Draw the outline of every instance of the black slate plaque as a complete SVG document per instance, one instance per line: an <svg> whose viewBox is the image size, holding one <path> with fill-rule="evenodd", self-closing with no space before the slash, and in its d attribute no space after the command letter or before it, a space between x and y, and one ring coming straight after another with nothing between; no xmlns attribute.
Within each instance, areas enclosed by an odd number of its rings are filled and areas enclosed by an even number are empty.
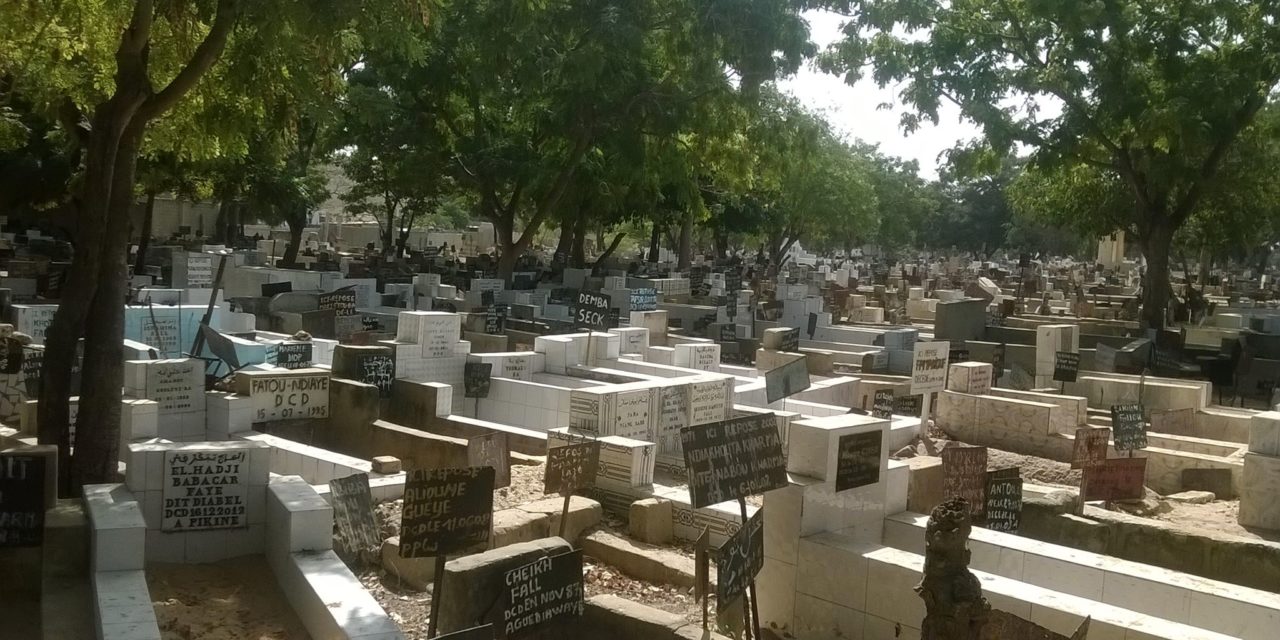
<svg viewBox="0 0 1280 640"><path fill-rule="evenodd" d="M506 572L503 577L503 593L501 620L506 638L517 638L533 634L548 627L582 615L584 610L583 571L583 550L576 550L553 556L545 557Z"/></svg>
<svg viewBox="0 0 1280 640"><path fill-rule="evenodd" d="M721 547L717 559L717 610L723 610L744 593L751 582L763 566L764 561L763 508L759 508L738 531L731 535Z"/></svg>
<svg viewBox="0 0 1280 640"><path fill-rule="evenodd" d="M598 471L600 446L598 441L589 441L548 449L548 457L544 475L544 493L549 494L558 493L562 495L570 495L578 491L593 486Z"/></svg>
<svg viewBox="0 0 1280 640"><path fill-rule="evenodd" d="M838 440L837 466L835 488L837 492L877 483L880 473L880 462L882 451L882 431L876 430L870 432L841 435Z"/></svg>
<svg viewBox="0 0 1280 640"><path fill-rule="evenodd" d="M1112 427L1116 449L1122 451L1147 448L1147 440L1143 407L1139 404L1121 404L1111 406Z"/></svg>
<svg viewBox="0 0 1280 640"><path fill-rule="evenodd" d="M446 469L413 469L408 472L405 486L401 530L400 556L406 558L428 557L454 552L488 541L492 522L493 496L495 472L490 466Z"/></svg>
<svg viewBox="0 0 1280 640"><path fill-rule="evenodd" d="M0 548L41 546L43 540L45 513L45 460L43 456L15 454L0 455Z"/></svg>
<svg viewBox="0 0 1280 640"><path fill-rule="evenodd" d="M464 366L464 396L470 398L486 398L489 393L491 383L492 363L467 362Z"/></svg>
<svg viewBox="0 0 1280 640"><path fill-rule="evenodd" d="M788 486L786 464L773 413L739 418L703 425L687 427L681 430L681 441L685 465L688 472L690 496L695 509Z"/></svg>

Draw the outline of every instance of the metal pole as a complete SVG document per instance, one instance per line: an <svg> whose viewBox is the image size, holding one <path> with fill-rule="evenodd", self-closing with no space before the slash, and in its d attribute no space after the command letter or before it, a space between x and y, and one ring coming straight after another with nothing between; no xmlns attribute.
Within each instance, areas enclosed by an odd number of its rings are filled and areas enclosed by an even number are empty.
<svg viewBox="0 0 1280 640"><path fill-rule="evenodd" d="M445 570L446 558L444 554L436 555L435 562L435 571L433 585L430 616L429 620L428 637L433 638L437 636L439 604L441 600L443 578Z"/></svg>
<svg viewBox="0 0 1280 640"><path fill-rule="evenodd" d="M763 640L761 633L757 602L755 580L753 576L749 583L750 600L748 609L747 593L743 593L744 603L744 620L747 626L745 633L747 640L751 638L750 629L754 628L756 640ZM748 523L745 498L738 498L742 520L742 526L746 527ZM748 538L748 548L751 543Z"/></svg>

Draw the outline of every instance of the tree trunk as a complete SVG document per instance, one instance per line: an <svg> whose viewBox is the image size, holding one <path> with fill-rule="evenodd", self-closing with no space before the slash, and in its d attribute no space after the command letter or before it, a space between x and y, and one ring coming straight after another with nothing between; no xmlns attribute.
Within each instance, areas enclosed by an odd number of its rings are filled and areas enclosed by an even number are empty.
<svg viewBox="0 0 1280 640"><path fill-rule="evenodd" d="M1160 329L1165 326L1168 306L1172 293L1169 279L1170 271L1169 262L1174 229L1168 224L1161 222L1152 222L1139 241L1147 264L1143 287L1142 311L1141 315L1142 327L1149 329Z"/></svg>
<svg viewBox="0 0 1280 640"><path fill-rule="evenodd" d="M574 225L571 221L565 220L561 225L559 237L555 252L564 256L568 256L572 246L574 231Z"/></svg>
<svg viewBox="0 0 1280 640"><path fill-rule="evenodd" d="M231 203L225 198L220 199L218 213L216 219L214 231L211 241L214 244L229 244L229 236L228 232Z"/></svg>
<svg viewBox="0 0 1280 640"><path fill-rule="evenodd" d="M401 225L396 244L396 258L404 257L407 244L409 238L417 215L412 208L406 209L407 213L402 213Z"/></svg>
<svg viewBox="0 0 1280 640"><path fill-rule="evenodd" d="M570 263L576 268L585 268L585 241L587 232L586 225L586 216L580 211L574 224L573 237Z"/></svg>
<svg viewBox="0 0 1280 640"><path fill-rule="evenodd" d="M1198 265L1198 281L1201 294L1205 292L1211 268L1210 259L1210 254L1207 246L1202 245L1199 252Z"/></svg>
<svg viewBox="0 0 1280 640"><path fill-rule="evenodd" d="M598 275L599 270L618 248L626 235L624 231L615 236L609 247L601 254L599 258L594 262L592 276Z"/></svg>
<svg viewBox="0 0 1280 640"><path fill-rule="evenodd" d="M93 300L97 291L102 237L107 232L109 207L118 150L126 118L117 112L117 102L109 101L96 109L89 138L77 222L74 260L68 269L61 302L46 332L46 345L43 355L38 407L38 443L58 445L59 493L64 496L72 495L69 420L69 399L72 394L72 368Z"/></svg>
<svg viewBox="0 0 1280 640"><path fill-rule="evenodd" d="M648 262L653 263L657 263L659 254L661 231L661 225L655 220L652 227L650 240Z"/></svg>
<svg viewBox="0 0 1280 640"><path fill-rule="evenodd" d="M304 213L302 216L294 215L288 216L287 223L290 234L290 241L288 246L282 259L282 264L287 268L292 268L296 266L297 258L300 252L302 237L306 223L306 217Z"/></svg>
<svg viewBox="0 0 1280 640"><path fill-rule="evenodd" d="M380 251L384 258L391 256L395 247L396 229L396 213L394 205L388 205L387 210L387 220L385 226L380 227L382 234Z"/></svg>
<svg viewBox="0 0 1280 640"><path fill-rule="evenodd" d="M690 207L683 218L679 240L677 269L681 271L687 271L691 263L692 253L692 241L694 210Z"/></svg>
<svg viewBox="0 0 1280 640"><path fill-rule="evenodd" d="M136 260L134 267L134 275L145 275L147 251L152 232L156 193L154 189L148 189L146 195L147 196L143 220L141 228ZM219 218L224 214L220 207Z"/></svg>
<svg viewBox="0 0 1280 640"><path fill-rule="evenodd" d="M721 227L717 226L713 228L713 244L717 259L722 260L727 259L728 253L728 241L727 234L723 232Z"/></svg>
<svg viewBox="0 0 1280 640"><path fill-rule="evenodd" d="M83 379L92 383L82 385L77 424L77 436L71 476L72 486L113 481L117 476L117 462L119 458L120 414L123 380L124 301L128 292L127 275L128 218L131 205L137 155L143 127L136 123L123 137L118 151L109 208L109 225L101 237L102 253L97 274L98 286L90 306L91 321L85 328Z"/></svg>

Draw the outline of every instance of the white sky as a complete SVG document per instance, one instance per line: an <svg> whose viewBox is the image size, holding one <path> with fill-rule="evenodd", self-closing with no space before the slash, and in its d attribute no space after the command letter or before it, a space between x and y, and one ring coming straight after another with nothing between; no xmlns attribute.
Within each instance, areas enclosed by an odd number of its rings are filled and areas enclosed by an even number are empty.
<svg viewBox="0 0 1280 640"><path fill-rule="evenodd" d="M906 136L899 125L899 118L904 109L897 97L897 89L891 85L881 90L872 79L864 78L854 86L847 85L841 78L805 67L796 76L779 82L780 87L814 110L821 112L835 128L850 139L856 138L878 145L884 154L918 160L922 176L936 179L939 154L955 145L957 141L979 137L979 130L971 122L960 120L958 107L944 103L937 126L925 122L912 134ZM822 10L805 13L810 25L811 40L822 48L842 37L840 30L843 17ZM895 105L890 109L878 109L883 102Z"/></svg>

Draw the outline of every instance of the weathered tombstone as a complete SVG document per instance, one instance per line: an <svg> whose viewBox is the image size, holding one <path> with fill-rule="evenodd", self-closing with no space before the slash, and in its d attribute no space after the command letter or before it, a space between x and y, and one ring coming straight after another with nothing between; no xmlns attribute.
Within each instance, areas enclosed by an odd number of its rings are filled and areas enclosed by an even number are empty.
<svg viewBox="0 0 1280 640"><path fill-rule="evenodd" d="M506 434L495 432L473 437L468 439L468 465L472 467L492 467L495 471L494 489L510 486L510 467L509 452Z"/></svg>
<svg viewBox="0 0 1280 640"><path fill-rule="evenodd" d="M1107 458L1111 430L1106 428L1095 428L1085 427L1076 429L1071 465L1071 469L1079 469L1104 463Z"/></svg>
<svg viewBox="0 0 1280 640"><path fill-rule="evenodd" d="M1120 451L1129 451L1146 448L1147 444L1146 431L1142 406L1138 404L1120 404L1111 406L1112 427L1115 441L1115 448Z"/></svg>
<svg viewBox="0 0 1280 640"><path fill-rule="evenodd" d="M1181 486L1183 491L1208 491L1214 493L1217 500L1228 500L1236 497L1232 482L1232 473L1230 469L1220 468L1218 469L1183 469L1181 479Z"/></svg>
<svg viewBox="0 0 1280 640"><path fill-rule="evenodd" d="M1085 481L1083 491L1085 501L1137 500L1143 498L1145 490L1145 480L1146 458L1111 458L1101 465L1084 468Z"/></svg>
<svg viewBox="0 0 1280 640"><path fill-rule="evenodd" d="M759 508L720 548L717 559L717 608L721 611L727 608L747 591L751 583L762 568L764 563L763 508Z"/></svg>
<svg viewBox="0 0 1280 640"><path fill-rule="evenodd" d="M778 350L784 352L799 352L799 328L791 328L782 336L779 348Z"/></svg>
<svg viewBox="0 0 1280 640"><path fill-rule="evenodd" d="M464 396L471 398L487 398L490 390L492 369L493 363L469 362L464 364Z"/></svg>
<svg viewBox="0 0 1280 640"><path fill-rule="evenodd" d="M926 527L924 573L915 590L925 603L926 614L921 624L920 640L978 640L991 610L990 605L982 594L980 581L968 568L970 554L967 543L972 527L970 515L973 509L962 496L947 499L933 509Z"/></svg>
<svg viewBox="0 0 1280 640"><path fill-rule="evenodd" d="M985 517L985 527L991 530L1015 533L1019 528L1022 505L1022 482L1019 469L1015 467L988 472L987 479Z"/></svg>
<svg viewBox="0 0 1280 640"><path fill-rule="evenodd" d="M773 368L765 373L766 389L766 399L769 404L809 388L811 384L808 371L807 356L803 356L778 367Z"/></svg>
<svg viewBox="0 0 1280 640"><path fill-rule="evenodd" d="M838 444L835 490L839 492L879 482L883 432L878 430L861 433L847 434L839 437Z"/></svg>
<svg viewBox="0 0 1280 640"><path fill-rule="evenodd" d="M681 441L689 482L689 488L692 507L699 508L788 486L784 457L776 425L776 419L771 413L732 419L714 423L688 427L681 430Z"/></svg>
<svg viewBox="0 0 1280 640"><path fill-rule="evenodd" d="M970 515L973 520L982 521L985 510L985 496L987 473L987 447L958 446L953 444L944 449L941 453L943 473L943 498L963 497L971 511Z"/></svg>
<svg viewBox="0 0 1280 640"><path fill-rule="evenodd" d="M358 473L346 477L333 479L328 483L330 490L330 502L333 508L336 531L335 536L338 551L351 560L366 564L375 560L382 541L379 529L375 519L368 474Z"/></svg>
<svg viewBox="0 0 1280 640"><path fill-rule="evenodd" d="M895 394L893 389L879 389L874 392L871 415L876 418L883 419L892 419L895 406Z"/></svg>
<svg viewBox="0 0 1280 640"><path fill-rule="evenodd" d="M583 551L575 550L567 553L541 558L523 566L505 572L500 618L504 625L504 637L510 639L527 636L582 615L584 611L583 568Z"/></svg>

